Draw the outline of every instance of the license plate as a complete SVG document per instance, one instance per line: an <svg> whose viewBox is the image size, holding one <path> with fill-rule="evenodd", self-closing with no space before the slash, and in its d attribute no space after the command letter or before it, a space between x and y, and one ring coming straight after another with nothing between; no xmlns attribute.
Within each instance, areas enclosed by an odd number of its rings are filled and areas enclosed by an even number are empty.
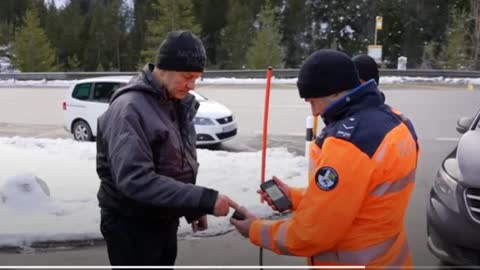
<svg viewBox="0 0 480 270"><path fill-rule="evenodd" d="M231 125L223 127L223 129L222 129L224 133L227 132L228 132L232 131L236 129L236 125Z"/></svg>

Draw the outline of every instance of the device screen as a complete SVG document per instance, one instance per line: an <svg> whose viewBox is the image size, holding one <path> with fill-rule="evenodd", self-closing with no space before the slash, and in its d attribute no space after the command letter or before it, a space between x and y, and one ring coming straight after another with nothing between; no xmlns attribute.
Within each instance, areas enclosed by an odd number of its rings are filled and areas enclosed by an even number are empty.
<svg viewBox="0 0 480 270"><path fill-rule="evenodd" d="M277 200L283 197L283 193L281 191L276 185L269 186L271 187L266 188L266 193L268 193L268 194L273 201Z"/></svg>

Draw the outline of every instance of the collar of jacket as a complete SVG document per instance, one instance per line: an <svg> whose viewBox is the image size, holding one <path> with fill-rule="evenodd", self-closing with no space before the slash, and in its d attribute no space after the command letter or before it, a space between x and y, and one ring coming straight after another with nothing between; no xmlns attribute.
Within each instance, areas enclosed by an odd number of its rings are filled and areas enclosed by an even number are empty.
<svg viewBox="0 0 480 270"><path fill-rule="evenodd" d="M324 112L321 116L323 120L326 125L332 122L334 122L349 116L363 109L370 107L375 107L384 104L384 100L383 100L381 95L374 80L373 79L351 90L348 94L341 98L333 102L326 108Z"/></svg>
<svg viewBox="0 0 480 270"><path fill-rule="evenodd" d="M143 69L142 71L143 79L155 90L155 94L159 97L162 102L165 102L169 100L167 90L159 81L154 78L152 73L154 69L154 65L152 64L146 64Z"/></svg>

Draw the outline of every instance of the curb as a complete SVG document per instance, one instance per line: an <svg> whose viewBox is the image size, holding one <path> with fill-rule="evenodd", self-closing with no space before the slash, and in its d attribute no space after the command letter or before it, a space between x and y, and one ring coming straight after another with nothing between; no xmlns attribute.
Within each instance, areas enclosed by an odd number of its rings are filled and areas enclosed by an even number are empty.
<svg viewBox="0 0 480 270"><path fill-rule="evenodd" d="M97 246L106 244L103 238L93 238L95 239L78 240L56 241L38 241L31 243L33 244L21 246L13 245L0 246L0 252L5 253L22 253L26 252L30 250L41 250L64 249L69 249L85 247Z"/></svg>

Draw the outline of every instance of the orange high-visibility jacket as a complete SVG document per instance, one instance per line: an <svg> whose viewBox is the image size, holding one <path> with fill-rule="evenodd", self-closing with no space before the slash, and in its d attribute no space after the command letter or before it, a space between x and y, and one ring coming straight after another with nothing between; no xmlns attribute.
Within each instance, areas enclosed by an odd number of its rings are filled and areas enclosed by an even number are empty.
<svg viewBox="0 0 480 270"><path fill-rule="evenodd" d="M255 220L250 228L249 237L252 243L280 254L307 257L308 263L314 265L410 266L412 264L404 227L404 218L413 189L419 149L415 132L410 121L384 104L374 83L370 81L354 90L345 97L329 106L322 116L326 126L310 148L310 160L309 183L306 189L291 188L293 211L291 218L278 221Z"/></svg>

